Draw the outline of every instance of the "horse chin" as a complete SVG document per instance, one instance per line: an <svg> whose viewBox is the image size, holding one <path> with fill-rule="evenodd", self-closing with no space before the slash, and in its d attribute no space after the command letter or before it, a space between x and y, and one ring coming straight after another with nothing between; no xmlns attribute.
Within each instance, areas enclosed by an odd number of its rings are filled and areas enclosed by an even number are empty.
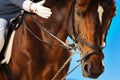
<svg viewBox="0 0 120 80"><path fill-rule="evenodd" d="M82 75L87 78L91 78L96 79L103 73L87 73L83 71L82 70Z"/></svg>
<svg viewBox="0 0 120 80"><path fill-rule="evenodd" d="M99 73L97 74L96 72L95 74L93 73L87 74L89 73L85 74L87 73L83 73L83 76L89 78L97 79L100 75Z"/></svg>

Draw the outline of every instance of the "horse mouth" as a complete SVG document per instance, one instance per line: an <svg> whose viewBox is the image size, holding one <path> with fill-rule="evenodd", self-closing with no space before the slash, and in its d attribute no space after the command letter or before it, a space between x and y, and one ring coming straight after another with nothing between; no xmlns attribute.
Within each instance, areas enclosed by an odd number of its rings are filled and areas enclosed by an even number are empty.
<svg viewBox="0 0 120 80"><path fill-rule="evenodd" d="M96 79L97 78L102 74L100 73L89 73L91 74L86 73L88 74L83 74L84 77Z"/></svg>

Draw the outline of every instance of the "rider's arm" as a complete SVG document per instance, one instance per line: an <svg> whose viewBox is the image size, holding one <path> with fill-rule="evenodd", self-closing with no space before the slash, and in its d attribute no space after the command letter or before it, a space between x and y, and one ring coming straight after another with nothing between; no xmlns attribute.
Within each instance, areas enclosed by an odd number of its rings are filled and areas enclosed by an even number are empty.
<svg viewBox="0 0 120 80"><path fill-rule="evenodd" d="M50 17L52 13L51 11L52 10L42 5L45 3L45 0L43 0L39 2L35 3L29 0L10 0L11 2L12 3L16 5L17 6L18 6L26 11L30 12L35 13L40 16L44 18L46 18Z"/></svg>

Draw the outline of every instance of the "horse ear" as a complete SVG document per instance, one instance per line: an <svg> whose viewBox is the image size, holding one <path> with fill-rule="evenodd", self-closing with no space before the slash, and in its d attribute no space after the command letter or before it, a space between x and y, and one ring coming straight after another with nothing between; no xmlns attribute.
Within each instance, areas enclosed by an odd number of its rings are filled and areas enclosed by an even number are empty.
<svg viewBox="0 0 120 80"><path fill-rule="evenodd" d="M115 0L100 0L100 4L103 8L105 12L104 12L103 16L104 14L108 15L109 12L109 16L112 17L116 15L116 5Z"/></svg>
<svg viewBox="0 0 120 80"><path fill-rule="evenodd" d="M101 4L103 8L108 8L106 9L112 8L116 8L115 1L116 0L100 0L100 6Z"/></svg>

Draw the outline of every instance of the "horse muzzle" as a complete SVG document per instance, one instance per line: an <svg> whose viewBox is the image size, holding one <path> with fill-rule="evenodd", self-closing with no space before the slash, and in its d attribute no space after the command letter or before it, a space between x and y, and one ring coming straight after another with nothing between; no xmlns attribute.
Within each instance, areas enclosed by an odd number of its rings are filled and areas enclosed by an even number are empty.
<svg viewBox="0 0 120 80"><path fill-rule="evenodd" d="M82 66L82 73L84 77L93 78L98 78L104 71L104 65L103 64L101 55L104 55L102 53L100 54L93 54L86 59L81 62L82 64L81 68Z"/></svg>

